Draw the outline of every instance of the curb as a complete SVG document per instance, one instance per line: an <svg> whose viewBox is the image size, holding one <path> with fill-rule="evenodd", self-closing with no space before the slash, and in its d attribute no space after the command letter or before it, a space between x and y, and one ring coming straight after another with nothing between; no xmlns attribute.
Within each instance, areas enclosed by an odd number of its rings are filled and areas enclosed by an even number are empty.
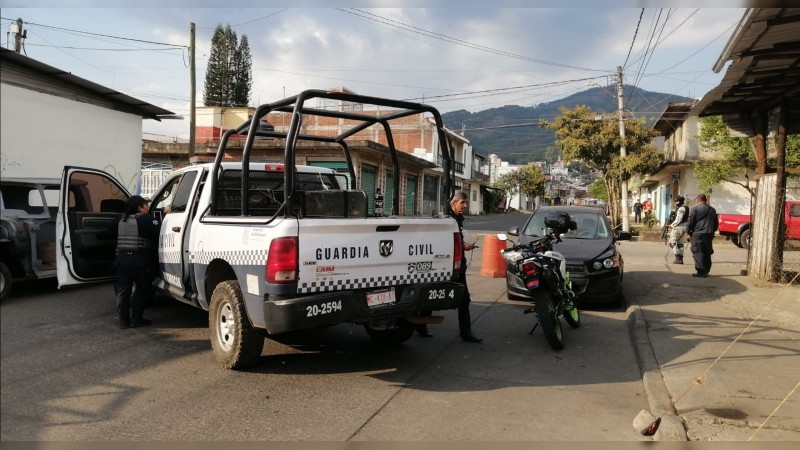
<svg viewBox="0 0 800 450"><path fill-rule="evenodd" d="M654 434L654 440L677 441L688 441L687 433L675 408L655 357L647 330L647 324L641 309L638 304L630 303L626 311L626 318L631 340L639 367L651 414L659 418L669 418L666 422L670 424L670 431L666 433L658 433ZM666 425L663 419L661 426ZM677 422L681 426L674 426Z"/></svg>

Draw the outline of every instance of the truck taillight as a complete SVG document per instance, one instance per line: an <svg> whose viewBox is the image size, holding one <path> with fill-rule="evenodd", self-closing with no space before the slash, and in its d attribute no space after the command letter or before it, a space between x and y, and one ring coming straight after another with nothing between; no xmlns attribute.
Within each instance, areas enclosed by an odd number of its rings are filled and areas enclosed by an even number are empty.
<svg viewBox="0 0 800 450"><path fill-rule="evenodd" d="M453 266L454 274L459 274L461 267L461 261L463 257L463 253L462 240L460 232L456 232L454 235L454 255Z"/></svg>
<svg viewBox="0 0 800 450"><path fill-rule="evenodd" d="M298 264L298 242L297 237L282 237L272 240L270 245L266 267L266 280L270 283L283 284L296 282L297 278Z"/></svg>

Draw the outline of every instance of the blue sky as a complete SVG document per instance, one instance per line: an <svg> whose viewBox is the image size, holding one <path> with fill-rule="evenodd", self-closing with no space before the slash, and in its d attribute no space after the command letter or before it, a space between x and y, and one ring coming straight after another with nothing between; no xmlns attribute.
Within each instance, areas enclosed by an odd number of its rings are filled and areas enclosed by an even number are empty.
<svg viewBox="0 0 800 450"><path fill-rule="evenodd" d="M188 114L190 83L188 53L190 23L196 23L197 69L197 99L200 103L211 36L216 24L230 24L239 36L248 36L253 63L252 104L271 102L307 89L344 86L362 94L424 101L445 112L460 109L475 111L511 104L526 106L552 101L595 86L612 87L615 68L624 64L625 82L646 90L698 98L717 85L725 71L715 74L711 69L745 11L741 8L698 8L694 5L650 5L646 2L608 2L601 8L583 7L589 2L561 2L582 7L482 8L487 2L438 2L436 8L374 8L383 2L352 2L348 5L291 9L289 3L271 8L210 8L176 7L188 2L142 0L137 8L56 8L46 2L27 2L41 7L16 8L20 2L1 0L3 47L14 46L8 34L11 21L22 17L27 34L24 51L30 57L182 115ZM145 132L188 138L188 121L146 121L143 126ZM97 2L68 2L94 6ZM501 5L521 4L507 1Z"/></svg>

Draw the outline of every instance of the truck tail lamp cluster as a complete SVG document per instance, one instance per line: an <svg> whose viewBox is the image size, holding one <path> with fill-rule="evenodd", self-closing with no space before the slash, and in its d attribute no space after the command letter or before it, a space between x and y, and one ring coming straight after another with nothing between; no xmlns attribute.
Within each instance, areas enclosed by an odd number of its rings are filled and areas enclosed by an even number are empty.
<svg viewBox="0 0 800 450"><path fill-rule="evenodd" d="M297 281L298 265L298 241L297 237L282 237L271 240L266 267L266 279L268 283L283 284L293 283Z"/></svg>
<svg viewBox="0 0 800 450"><path fill-rule="evenodd" d="M454 253L453 268L454 273L457 277L460 272L461 268L461 261L463 257L463 253L462 240L460 232L454 232L454 248L453 255Z"/></svg>

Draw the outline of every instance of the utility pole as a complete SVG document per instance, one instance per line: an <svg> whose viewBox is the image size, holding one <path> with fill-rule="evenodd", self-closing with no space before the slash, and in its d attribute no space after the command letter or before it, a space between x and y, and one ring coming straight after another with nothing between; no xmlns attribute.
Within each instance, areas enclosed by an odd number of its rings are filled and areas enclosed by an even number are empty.
<svg viewBox="0 0 800 450"><path fill-rule="evenodd" d="M27 31L23 29L23 20L19 17L11 26L10 30L14 35L14 50L17 54L21 52L22 44L22 40L26 38Z"/></svg>
<svg viewBox="0 0 800 450"><path fill-rule="evenodd" d="M196 110L195 106L196 100L196 78L195 55L195 23L191 22L190 25L190 47L189 51L190 73L190 120L189 141L188 158L192 158L195 154L196 126Z"/></svg>
<svg viewBox="0 0 800 450"><path fill-rule="evenodd" d="M621 140L620 153L620 158L625 159L626 155L626 145L625 141L626 137L625 130L623 104L624 97L623 90L623 79L622 66L617 66L617 92L618 104L619 126L619 131ZM629 232L628 195L627 180L621 179L620 181L621 189L622 231Z"/></svg>

